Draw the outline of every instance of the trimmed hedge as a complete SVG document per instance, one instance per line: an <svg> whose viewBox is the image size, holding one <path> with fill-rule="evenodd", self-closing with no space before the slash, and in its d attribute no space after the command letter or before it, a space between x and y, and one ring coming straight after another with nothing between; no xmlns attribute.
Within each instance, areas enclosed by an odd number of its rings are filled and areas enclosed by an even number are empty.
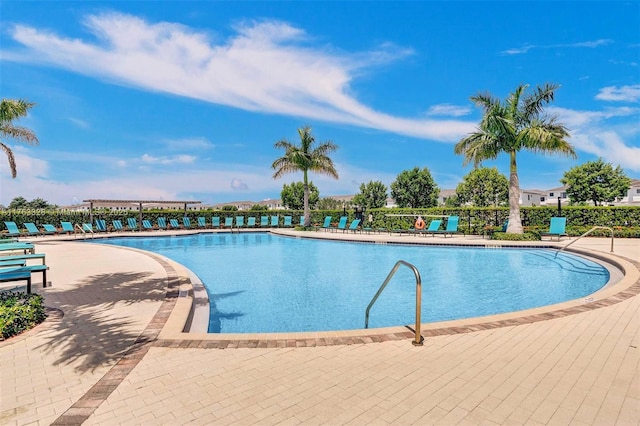
<svg viewBox="0 0 640 426"><path fill-rule="evenodd" d="M482 235L489 226L499 229L508 217L509 211L506 207L488 208L460 207L456 208L437 207L428 209L392 208L384 208L365 211L363 225L369 227L391 229L408 229L413 227L415 218L407 217L389 216L396 214L421 214L427 222L436 216L445 216L456 215L460 217L459 228L467 234ZM561 216L567 217L567 232L571 235L580 235L595 225L614 227L616 237L638 237L640 230L640 206L570 206L562 208ZM77 212L73 211L21 209L0 211L0 222L12 221L22 228L24 222L32 222L39 226L45 223L49 223L59 227L62 220L80 224L89 221L89 211ZM279 215L281 223L283 216L293 216L293 225L298 225L298 218L304 213L299 210L248 211L188 210L186 213L195 227L198 216L204 216L210 225L212 216L218 216L223 224L225 217L245 216L245 222L248 217L255 217L258 224L262 215ZM548 231L550 219L558 214L557 207L521 207L522 223L526 230L541 232ZM112 211L105 209L94 209L93 219L106 219L108 226L114 220L121 220L125 225L128 217L139 219L139 211ZM164 217L168 220L173 218L181 220L185 213L184 210L143 210L143 218L151 220L155 225L158 217ZM311 211L311 224L320 226L329 214L337 221L344 211L338 210ZM600 236L607 236L607 230L598 230L591 235ZM355 212L348 209L347 214L349 222L355 218Z"/></svg>
<svg viewBox="0 0 640 426"><path fill-rule="evenodd" d="M28 294L21 292L8 292L4 293L0 293L0 330L3 339L14 336L32 328L43 321L46 317L42 296L37 294Z"/></svg>

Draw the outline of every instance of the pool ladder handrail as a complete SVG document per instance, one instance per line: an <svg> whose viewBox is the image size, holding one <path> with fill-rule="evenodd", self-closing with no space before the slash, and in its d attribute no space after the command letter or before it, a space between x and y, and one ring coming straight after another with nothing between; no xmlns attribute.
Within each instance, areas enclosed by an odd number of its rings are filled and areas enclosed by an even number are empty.
<svg viewBox="0 0 640 426"><path fill-rule="evenodd" d="M592 232L597 229L608 229L611 233L611 245L610 252L613 253L614 251L614 231L611 227L603 226L594 226L589 230L578 237L574 240L571 241L560 249L558 252L562 251L577 241L581 238L586 236Z"/></svg>
<svg viewBox="0 0 640 426"><path fill-rule="evenodd" d="M79 224L75 223L75 228L79 229L83 234L83 239L86 239L87 233L88 232L90 232L92 239L94 236L94 232L91 230L89 231ZM74 231L74 237L77 235L76 231L75 233Z"/></svg>
<svg viewBox="0 0 640 426"><path fill-rule="evenodd" d="M409 267L414 273L416 280L416 312L415 335L415 340L411 342L415 346L422 346L424 339L421 335L421 278L419 272L415 266L403 260L398 260L378 290L366 309L365 318L365 328L368 328L369 314L371 308L387 285L400 266L403 265Z"/></svg>

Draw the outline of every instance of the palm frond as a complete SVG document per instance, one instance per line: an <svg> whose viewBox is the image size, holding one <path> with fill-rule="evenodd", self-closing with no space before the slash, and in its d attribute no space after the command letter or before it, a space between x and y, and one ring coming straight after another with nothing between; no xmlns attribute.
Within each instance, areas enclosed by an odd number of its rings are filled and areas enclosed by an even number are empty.
<svg viewBox="0 0 640 426"><path fill-rule="evenodd" d="M556 84L546 83L544 85L538 86L534 92L524 98L522 109L525 117L537 117L542 112L544 105L554 100L554 93L560 86Z"/></svg>
<svg viewBox="0 0 640 426"><path fill-rule="evenodd" d="M7 156L9 164L12 177L14 179L17 175L17 171L15 159L14 155L12 151L8 146L1 142L0 143L0 149L5 152Z"/></svg>
<svg viewBox="0 0 640 426"><path fill-rule="evenodd" d="M31 109L36 104L27 100L19 99L9 99L3 98L0 102L0 123L10 122L19 118L24 117L27 115L29 109Z"/></svg>
<svg viewBox="0 0 640 426"><path fill-rule="evenodd" d="M17 141L26 143L32 145L38 145L39 141L37 137L33 131L29 129L24 127L16 126L10 123L2 123L0 126L0 135L6 137L12 138L17 140Z"/></svg>

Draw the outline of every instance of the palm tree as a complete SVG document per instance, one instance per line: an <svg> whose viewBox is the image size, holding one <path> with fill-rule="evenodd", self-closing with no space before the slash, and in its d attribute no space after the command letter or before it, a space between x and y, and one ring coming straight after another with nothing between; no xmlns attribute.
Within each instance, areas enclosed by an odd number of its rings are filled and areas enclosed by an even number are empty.
<svg viewBox="0 0 640 426"><path fill-rule="evenodd" d="M298 146L284 139L278 141L274 144L274 148L286 150L284 156L279 158L273 162L272 167L275 171L273 178L278 178L285 174L299 171L303 171L304 197L304 227L310 226L309 194L308 175L309 171L327 175L338 179L339 177L332 160L327 155L339 148L333 142L327 141L315 146L315 138L311 135L311 126L307 125L298 129L301 144Z"/></svg>
<svg viewBox="0 0 640 426"><path fill-rule="evenodd" d="M15 100L13 99L2 99L0 102L0 137L5 138L10 138L36 146L39 142L37 137L33 131L27 128L14 125L13 121L21 117L27 116L28 111L36 104L22 99ZM15 160L12 150L4 143L0 141L0 148L6 153L13 178L17 177L17 172Z"/></svg>
<svg viewBox="0 0 640 426"><path fill-rule="evenodd" d="M501 153L507 153L510 158L509 203L510 212L507 233L523 234L523 230L521 222L519 201L520 193L516 159L517 152L523 149L535 152L564 154L576 158L573 146L565 140L570 136L564 125L557 123L557 117L543 114L543 107L554 99L554 91L560 86L547 83L540 87L539 85L533 93L527 95L523 94L529 85L521 85L502 102L488 94L479 94L470 98L476 105L483 108L484 114L477 131L460 140L455 146L454 153L464 155L464 166L472 161L477 168L484 160L495 159Z"/></svg>

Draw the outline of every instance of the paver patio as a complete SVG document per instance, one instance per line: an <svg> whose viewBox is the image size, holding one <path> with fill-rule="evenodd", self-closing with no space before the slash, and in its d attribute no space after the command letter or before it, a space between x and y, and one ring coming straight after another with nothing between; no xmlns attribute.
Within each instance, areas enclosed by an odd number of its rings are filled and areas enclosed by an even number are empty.
<svg viewBox="0 0 640 426"><path fill-rule="evenodd" d="M425 325L425 344L421 348L411 345L411 333L398 339L343 340L349 345L315 336L265 340L250 335L242 344L221 347L215 338L185 336L175 329L186 299L177 295L186 286L183 269L169 261L129 249L39 238L36 251L46 253L52 287L43 289L40 282L33 285L54 311L47 322L26 334L0 343L0 424L265 424L547 424L640 425L640 305L638 271L640 264L640 240L616 240L616 255L625 258L636 278L623 295L608 297L577 313L521 323L502 322L496 327L439 334ZM607 239L584 239L574 245L608 252Z"/></svg>

